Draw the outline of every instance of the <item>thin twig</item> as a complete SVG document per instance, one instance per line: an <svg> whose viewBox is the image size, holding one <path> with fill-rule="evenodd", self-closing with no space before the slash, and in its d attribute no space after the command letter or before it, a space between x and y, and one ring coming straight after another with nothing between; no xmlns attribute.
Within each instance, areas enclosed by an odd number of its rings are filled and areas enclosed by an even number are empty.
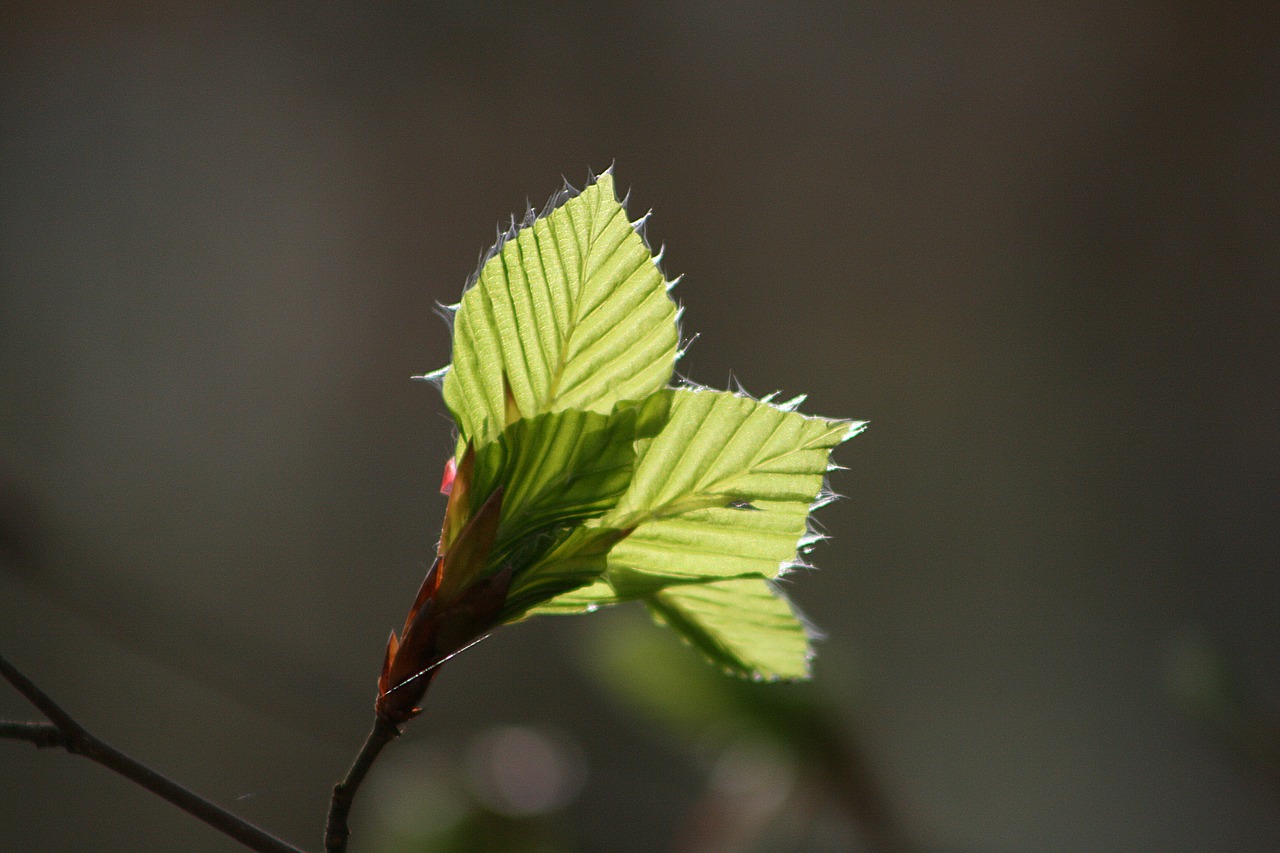
<svg viewBox="0 0 1280 853"><path fill-rule="evenodd" d="M71 753L86 757L120 774L258 853L305 853L300 848L294 847L151 769L93 736L53 700L5 659L0 656L0 675L51 721L51 727L41 723L4 723L0 728L0 736L32 742L39 746L59 746ZM56 729L57 737L49 732L49 728Z"/></svg>
<svg viewBox="0 0 1280 853"><path fill-rule="evenodd" d="M348 817L355 796L363 780L382 749L400 734L398 727L390 721L377 714L372 728L364 744L343 781L334 786L326 827L325 846L326 853L345 853L349 837Z"/></svg>
<svg viewBox="0 0 1280 853"><path fill-rule="evenodd" d="M54 724L45 722L0 721L0 739L9 740L20 740L29 742L39 749L54 747L67 748L71 742Z"/></svg>

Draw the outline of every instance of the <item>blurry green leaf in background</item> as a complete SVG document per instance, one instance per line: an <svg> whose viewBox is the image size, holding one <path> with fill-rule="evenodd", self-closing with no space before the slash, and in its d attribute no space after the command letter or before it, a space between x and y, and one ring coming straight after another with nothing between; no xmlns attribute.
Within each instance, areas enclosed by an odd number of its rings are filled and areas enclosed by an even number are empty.
<svg viewBox="0 0 1280 853"><path fill-rule="evenodd" d="M855 838L877 853L910 849L904 833L889 806L853 732L846 726L840 703L813 683L770 684L728 678L704 665L668 637L635 621L616 620L609 632L601 632L588 664L601 683L622 703L680 737L698 753L716 755L702 800L693 804L673 849L690 853L696 850L739 851L805 849L851 849Z"/></svg>

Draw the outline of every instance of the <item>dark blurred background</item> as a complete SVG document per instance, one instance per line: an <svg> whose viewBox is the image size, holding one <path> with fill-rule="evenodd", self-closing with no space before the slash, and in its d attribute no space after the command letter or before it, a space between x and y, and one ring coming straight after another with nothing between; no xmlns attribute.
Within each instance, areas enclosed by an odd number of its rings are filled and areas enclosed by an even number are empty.
<svg viewBox="0 0 1280 853"><path fill-rule="evenodd" d="M301 845L318 848L328 793L366 734L385 634L401 620L430 557L444 503L435 491L452 436L437 390L408 378L449 361L448 330L432 310L455 299L499 222L610 163L675 276L691 347L680 372L701 384L810 395L807 412L871 420L871 428L839 451L832 486L847 497L819 514L830 539L789 589L825 633L814 688L853 742L914 849L940 851L1280 851L1280 177L1280 18L1272 5L1165 3L890 4L651 3L632 6L479 3L92 4L6 3L0 47L0 650L104 738ZM690 816L710 789L756 764L683 737L600 679L593 650L636 625L627 611L509 627L443 670L424 714L376 768L354 814L355 850L404 849L473 808L546 818L527 849L624 852L690 848ZM83 759L0 742L0 850L238 850L234 843ZM800 834L766 833L740 849L858 850L869 838L849 815L817 809ZM549 802L485 800L486 755L545 770ZM765 804L816 802L764 773ZM0 718L35 714L5 686Z"/></svg>

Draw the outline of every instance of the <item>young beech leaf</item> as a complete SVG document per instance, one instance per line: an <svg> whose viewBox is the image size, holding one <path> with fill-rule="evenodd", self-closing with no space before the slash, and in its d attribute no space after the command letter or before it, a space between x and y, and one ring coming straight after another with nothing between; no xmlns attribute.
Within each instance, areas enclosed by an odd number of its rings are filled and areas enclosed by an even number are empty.
<svg viewBox="0 0 1280 853"><path fill-rule="evenodd" d="M518 420L475 454L474 504L501 486L505 491L499 531L490 562L494 569L522 552L527 556L553 532L598 516L612 508L631 482L635 460L635 449L640 410L633 406L621 407L606 415L574 409Z"/></svg>
<svg viewBox="0 0 1280 853"><path fill-rule="evenodd" d="M808 533L808 514L820 497L831 449L859 431L863 424L807 417L783 407L725 392L683 389L672 392L669 420L655 438L640 444L634 478L616 506L593 525L631 531L606 554L601 580L588 587L568 591L535 609L540 613L579 612L622 600L644 600L654 615L711 659L732 672L764 678L796 678L808 671L808 642L805 627L775 587L767 582L798 561L797 551Z"/></svg>
<svg viewBox="0 0 1280 853"><path fill-rule="evenodd" d="M679 635L714 662L733 674L766 679L799 679L808 677L810 656L809 632L788 601L771 581L759 578L745 578L703 584L670 586L646 601L655 618L676 630Z"/></svg>
<svg viewBox="0 0 1280 853"><path fill-rule="evenodd" d="M565 198L555 209L503 237L480 267L475 282L458 305L454 323L453 362L443 373L443 395L461 434L460 446L469 440L479 447L495 439L514 414L525 418L571 408L608 414L619 401L642 399L667 385L673 372L678 343L677 310L653 256L616 197L612 175L606 172L578 195Z"/></svg>
<svg viewBox="0 0 1280 853"><path fill-rule="evenodd" d="M808 513L820 496L831 449L860 430L863 424L808 417L782 407L733 394L699 389L673 391L668 423L654 439L641 446L634 477L615 507L599 519L600 526L631 531L609 553L604 576L616 600L647 598L667 586L742 577L774 578L797 561L797 550L808 533ZM588 601L581 590L560 601L546 603L541 612L560 612L608 602L598 599Z"/></svg>
<svg viewBox="0 0 1280 853"><path fill-rule="evenodd" d="M654 440L645 446L630 487L605 521L616 526L631 527L640 521L674 516L704 506L747 508L759 500L803 504L806 511L820 492L831 449L861 429L863 424L805 416L787 408L732 393L702 389L674 390L668 422Z"/></svg>
<svg viewBox="0 0 1280 853"><path fill-rule="evenodd" d="M604 527L590 521L564 532L543 552L530 569L522 573L509 592L501 617L502 622L514 621L523 617L535 608L538 613L564 613L586 612L617 601L611 586L604 579L609 551L628 535L628 531Z"/></svg>
<svg viewBox="0 0 1280 853"><path fill-rule="evenodd" d="M533 614L583 612L629 599L643 601L655 617L728 672L767 680L807 676L810 632L774 583L811 539L808 513L821 502L831 449L862 429L859 423L803 416L794 407L725 392L669 386L678 349L677 310L654 258L616 198L612 175L606 172L579 194L562 193L549 211L501 237L456 309L452 365L435 374L459 431L458 452L442 486L450 495L436 569L424 584L398 644L393 634L380 688L380 706L393 721L406 718L421 694L393 695L397 676L421 672L492 627Z"/></svg>

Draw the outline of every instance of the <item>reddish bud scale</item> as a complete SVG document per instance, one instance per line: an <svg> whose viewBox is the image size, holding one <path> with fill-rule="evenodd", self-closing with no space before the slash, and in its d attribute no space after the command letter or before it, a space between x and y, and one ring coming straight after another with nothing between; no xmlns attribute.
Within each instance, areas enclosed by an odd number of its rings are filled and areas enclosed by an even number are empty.
<svg viewBox="0 0 1280 853"><path fill-rule="evenodd" d="M459 465L452 460L446 467L442 489L451 493L438 555L423 581L406 618L401 635L391 634L378 681L378 694L375 706L379 717L398 726L419 713L419 705L439 665L491 629L503 609L513 573L510 566L486 576L485 571L497 535L504 490L498 487L474 514L469 513L469 495L475 455L469 446Z"/></svg>
<svg viewBox="0 0 1280 853"><path fill-rule="evenodd" d="M434 600L427 601L417 612L399 642L393 633L389 642L382 672L378 681L379 691L375 707L380 717L398 726L419 714L421 701L439 665L492 628L503 607L511 583L512 571L509 566L470 587L462 596L445 609L436 610Z"/></svg>

